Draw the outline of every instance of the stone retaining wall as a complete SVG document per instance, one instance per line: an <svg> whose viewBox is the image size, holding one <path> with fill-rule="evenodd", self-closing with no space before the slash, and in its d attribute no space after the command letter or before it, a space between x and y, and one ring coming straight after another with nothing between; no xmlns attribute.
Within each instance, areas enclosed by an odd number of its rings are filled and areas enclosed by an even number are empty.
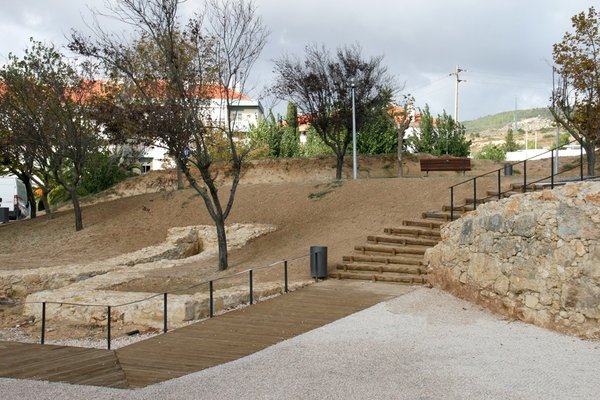
<svg viewBox="0 0 600 400"><path fill-rule="evenodd" d="M428 265L430 283L463 298L469 299L496 312L544 327L586 338L600 338L600 218L600 183L596 182L573 183L554 190L516 195L506 199L482 205L474 211L442 228L442 241L426 253L425 260Z"/></svg>

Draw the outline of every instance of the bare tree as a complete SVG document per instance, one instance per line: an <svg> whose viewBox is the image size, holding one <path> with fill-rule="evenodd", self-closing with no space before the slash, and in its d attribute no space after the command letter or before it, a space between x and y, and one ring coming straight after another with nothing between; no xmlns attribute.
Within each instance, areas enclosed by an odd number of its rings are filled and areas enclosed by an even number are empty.
<svg viewBox="0 0 600 400"><path fill-rule="evenodd" d="M310 45L305 48L305 58L301 60L287 55L275 60L275 71L277 75L274 91L280 98L292 100L304 114L310 115L312 125L325 144L333 150L336 155L336 179L342 179L343 161L349 145L352 140L352 114L351 91L354 84L356 111L356 120L358 132L367 122L373 109L387 108L396 90L391 77L382 63L383 56L375 57L368 60L363 59L361 47L357 45L343 47L338 49L334 57L324 46Z"/></svg>
<svg viewBox="0 0 600 400"><path fill-rule="evenodd" d="M70 48L79 53L103 61L106 70L114 79L122 94L126 94L125 107L138 113L140 123L135 129L165 147L192 187L199 193L216 227L219 251L219 269L226 269L228 264L225 222L233 206L245 156L247 151L239 140L240 134L235 124L236 114L231 111L242 99L250 72L266 43L268 33L252 2L241 0L209 0L205 9L182 24L179 15L180 0L117 0L107 14L127 24L134 31L127 37L103 31L97 22L94 27L94 39L90 39L77 32L72 33ZM220 179L214 165L215 161L225 161L229 167L229 197L219 197ZM222 115L210 114L215 98L221 102L215 106ZM200 182L193 173L194 168L200 173ZM103 15L97 12L96 17Z"/></svg>
<svg viewBox="0 0 600 400"><path fill-rule="evenodd" d="M575 33L565 33L562 41L554 45L553 54L559 77L558 81L553 90L550 110L555 120L569 132L585 150L588 163L588 175L595 176L596 149L600 135L600 16L594 7L590 7L587 13L583 12L572 17L572 23Z"/></svg>

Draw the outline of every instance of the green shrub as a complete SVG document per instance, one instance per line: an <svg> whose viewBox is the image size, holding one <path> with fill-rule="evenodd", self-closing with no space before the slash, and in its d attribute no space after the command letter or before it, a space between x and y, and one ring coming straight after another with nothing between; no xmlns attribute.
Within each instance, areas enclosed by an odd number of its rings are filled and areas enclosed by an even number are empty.
<svg viewBox="0 0 600 400"><path fill-rule="evenodd" d="M499 146L495 144L490 144L485 145L475 156L476 159L486 159L496 161L504 161L506 156L506 152L503 146Z"/></svg>

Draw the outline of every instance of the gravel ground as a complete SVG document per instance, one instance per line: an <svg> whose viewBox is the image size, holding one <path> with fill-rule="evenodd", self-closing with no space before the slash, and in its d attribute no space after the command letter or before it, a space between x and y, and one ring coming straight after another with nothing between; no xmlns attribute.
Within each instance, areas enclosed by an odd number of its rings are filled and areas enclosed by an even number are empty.
<svg viewBox="0 0 600 400"><path fill-rule="evenodd" d="M233 399L239 398L264 399L296 398L309 399L554 399L596 399L600 390L600 343L565 336L529 325L502 319L438 290L421 288L318 329L286 341L243 359L139 390L129 391L22 380L0 379L0 398L7 399Z"/></svg>

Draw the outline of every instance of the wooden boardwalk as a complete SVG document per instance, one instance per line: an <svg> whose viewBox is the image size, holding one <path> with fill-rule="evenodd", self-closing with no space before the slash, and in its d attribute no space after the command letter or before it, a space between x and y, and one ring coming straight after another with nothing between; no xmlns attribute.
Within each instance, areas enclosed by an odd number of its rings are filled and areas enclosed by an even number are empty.
<svg viewBox="0 0 600 400"><path fill-rule="evenodd" d="M406 286L376 283L329 280L235 311L151 338L114 351L58 346L0 342L0 376L6 377L34 379L123 388L137 388L164 381L244 357L284 340L311 330L411 290Z"/></svg>

